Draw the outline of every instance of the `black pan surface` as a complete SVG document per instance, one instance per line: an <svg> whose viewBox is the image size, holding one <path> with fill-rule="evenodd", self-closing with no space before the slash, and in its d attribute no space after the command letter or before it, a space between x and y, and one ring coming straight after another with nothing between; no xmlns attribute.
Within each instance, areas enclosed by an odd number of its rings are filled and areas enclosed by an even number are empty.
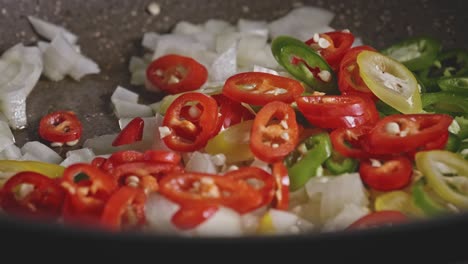
<svg viewBox="0 0 468 264"><path fill-rule="evenodd" d="M210 0L155 0L161 6L161 14L152 17L146 10L149 0L126 1L122 0L0 0L0 53L19 42L33 45L38 39L25 17L32 15L64 26L79 36L78 43L84 52L101 66L102 74L88 76L78 83L69 79L54 83L43 77L27 99L28 128L14 133L19 147L26 141L40 140L36 132L40 118L51 110L70 109L82 117L84 127L83 139L118 131L118 122L112 111L110 97L116 86L121 85L140 94L141 103L152 103L159 99L157 95L146 92L143 88L130 85L130 75L128 71L128 61L131 56L144 54L140 44L143 33L148 31L167 32L177 21L184 20L200 23L210 18L224 19L234 23L240 18L271 20L287 13L293 6L308 5L323 7L336 13L332 26L338 29L348 28L368 44L380 49L398 40L417 35L428 35L442 40L444 47L466 48L468 41L466 12L468 5L467 0L417 0L413 1L319 0L302 1L270 0L261 1L237 0L226 1ZM304 257L311 263L318 257L327 261L318 263L328 263L332 261L375 262L406 262L409 258L417 257L418 262L445 263L468 259L465 243L453 241L458 237L465 238L468 233L468 215L462 215L380 230L370 230L353 233L341 233L292 236L269 238L187 239L140 234L107 234L95 231L72 229L11 219L0 219L0 240L10 248L28 248L33 256L45 260L54 258L50 250L58 247L75 260L81 257L88 260L93 255L119 259L138 257L147 257L156 261L163 255L170 256L176 260L183 257L203 261L207 251L219 251L226 254L220 261L227 259L246 261L246 253L264 254L264 259L286 259L290 261L298 261ZM72 148L62 148L58 152L63 155ZM368 254L378 255L378 259L371 259ZM180 253L171 254L169 249L174 249Z"/></svg>

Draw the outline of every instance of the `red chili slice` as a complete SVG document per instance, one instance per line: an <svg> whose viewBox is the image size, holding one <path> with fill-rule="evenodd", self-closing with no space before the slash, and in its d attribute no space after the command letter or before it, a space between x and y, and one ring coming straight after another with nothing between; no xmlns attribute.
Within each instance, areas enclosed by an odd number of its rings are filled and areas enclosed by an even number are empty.
<svg viewBox="0 0 468 264"><path fill-rule="evenodd" d="M122 130L115 139L112 143L112 146L118 146L130 144L137 142L142 140L143 134L144 125L144 121L141 117L137 117L133 119L132 119Z"/></svg>
<svg viewBox="0 0 468 264"><path fill-rule="evenodd" d="M138 151L130 150L122 150L124 151L119 151L112 153L110 157L100 166L100 168L108 172L112 171L112 169L119 165L126 163L144 161L145 157L144 154Z"/></svg>
<svg viewBox="0 0 468 264"><path fill-rule="evenodd" d="M263 197L263 203L258 207L264 206L270 204L274 197L275 193L275 180L273 176L265 171L259 168L255 167L242 167L237 170L232 171L225 174L224 177L228 177L235 180L240 180L244 181L249 184L255 189L261 193Z"/></svg>
<svg viewBox="0 0 468 264"><path fill-rule="evenodd" d="M403 188L407 186L410 182L413 170L411 162L407 157L401 156L386 160L379 166L374 166L370 160L361 160L360 165L359 171L361 178L365 184L376 190L381 191L389 191L398 190Z"/></svg>
<svg viewBox="0 0 468 264"><path fill-rule="evenodd" d="M359 229L372 228L386 226L390 226L404 223L409 221L408 217L398 211L393 211L387 210L389 211L382 211L374 212L364 216L357 220L347 227L348 230L353 229Z"/></svg>
<svg viewBox="0 0 468 264"><path fill-rule="evenodd" d="M55 180L49 178L41 174L33 172L20 172L8 179L2 187L0 201L1 208L7 213L25 217L29 217L52 220L57 218L60 214L65 193ZM30 190L23 190L21 189L24 184L29 187L31 187Z"/></svg>
<svg viewBox="0 0 468 264"><path fill-rule="evenodd" d="M218 205L206 204L194 204L196 205L182 207L171 217L171 222L179 228L183 230L191 229L196 227L214 215L218 211L219 207Z"/></svg>
<svg viewBox="0 0 468 264"><path fill-rule="evenodd" d="M289 188L290 183L287 169L283 162L277 162L273 164L272 173L275 179L276 183L276 188L272 206L279 210L283 210L287 211L289 208L289 199L290 195Z"/></svg>
<svg viewBox="0 0 468 264"><path fill-rule="evenodd" d="M89 164L80 163L71 165L65 169L60 185L67 191L68 204L66 205L70 208L65 212L71 213L64 218L65 221L70 220L73 222L80 222L79 217L94 219L98 220L106 202L112 194L117 189L117 183L112 176Z"/></svg>
<svg viewBox="0 0 468 264"><path fill-rule="evenodd" d="M145 210L144 210L146 199L146 195L141 189L125 186L120 188L110 197L105 206L100 220L103 227L112 231L132 230L141 228L146 223Z"/></svg>
<svg viewBox="0 0 468 264"><path fill-rule="evenodd" d="M77 117L74 112L68 111L57 111L44 116L41 118L39 126L39 133L40 137L50 142L58 142L62 143L71 142L80 139L82 132L82 125L80 121Z"/></svg>
<svg viewBox="0 0 468 264"><path fill-rule="evenodd" d="M180 154L177 153L172 151L156 150L148 150L144 152L144 160L159 163L167 163L176 165L180 164L181 158Z"/></svg>
<svg viewBox="0 0 468 264"><path fill-rule="evenodd" d="M230 208L242 214L258 208L262 204L263 200L262 194L243 181L236 180L222 176L198 173L175 173L163 178L160 182L160 187L159 191L162 195L184 207L188 207L200 205L222 205Z"/></svg>
<svg viewBox="0 0 468 264"><path fill-rule="evenodd" d="M364 95L368 96L374 101L379 100L367 86L362 79L359 72L359 66L357 63L357 57L359 53L365 50L374 51L376 50L372 47L363 45L351 48L347 51L342 60L339 67L338 82L339 90L344 94L353 94Z"/></svg>
<svg viewBox="0 0 468 264"><path fill-rule="evenodd" d="M287 103L292 103L296 97L300 96L304 92L304 88L299 81L288 78L271 74L259 72L247 72L245 73L241 73L234 75L227 79L223 88L223 94L235 101L256 105L264 105L273 101L281 101Z"/></svg>
<svg viewBox="0 0 468 264"><path fill-rule="evenodd" d="M306 44L310 46L320 54L334 70L338 69L340 63L342 59L345 54L351 47L355 39L354 35L348 32L338 31L320 33L318 37L326 39L330 44L327 48L323 48L319 46L317 42L313 38L306 41Z"/></svg>
<svg viewBox="0 0 468 264"><path fill-rule="evenodd" d="M187 152L194 151L204 147L209 139L213 136L213 132L216 128L218 116L218 106L215 100L211 97L201 93L189 92L177 97L167 110L162 124L170 130L170 134L163 137L164 143L171 149L176 151ZM199 103L203 109L199 119L199 126L188 120L183 118L181 115L181 108L190 103Z"/></svg>
<svg viewBox="0 0 468 264"><path fill-rule="evenodd" d="M173 54L169 54L161 57L153 61L148 67L146 71L146 76L149 83L149 89L152 90L156 88L170 94L174 94L196 90L202 86L206 81L208 77L208 71L204 66L192 58Z"/></svg>
<svg viewBox="0 0 468 264"><path fill-rule="evenodd" d="M385 117L386 118L381 119L369 133L363 145L368 153L379 154L395 154L404 153L416 150L420 147L424 146L430 142L438 139L447 132L448 128L452 122L453 118L451 116L443 114L419 114L403 115L399 114ZM397 123L398 127L399 133L395 133L389 130L389 126L393 126Z"/></svg>
<svg viewBox="0 0 468 264"><path fill-rule="evenodd" d="M361 145L363 138L372 130L372 126L365 126L361 126L353 128L339 128L334 130L330 133L330 137L333 148L337 151L342 155L346 157L361 159L371 157L367 152L363 150Z"/></svg>
<svg viewBox="0 0 468 264"><path fill-rule="evenodd" d="M250 144L251 150L256 157L263 161L271 163L280 161L293 150L298 142L299 132L298 125L296 119L296 115L292 107L285 103L278 101L274 101L264 106L257 114L254 120L251 133Z"/></svg>

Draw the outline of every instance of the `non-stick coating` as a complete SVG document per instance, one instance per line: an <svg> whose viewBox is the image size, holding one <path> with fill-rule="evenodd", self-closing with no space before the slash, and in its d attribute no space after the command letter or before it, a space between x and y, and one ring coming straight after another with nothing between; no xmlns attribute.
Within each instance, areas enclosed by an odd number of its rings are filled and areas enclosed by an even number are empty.
<svg viewBox="0 0 468 264"><path fill-rule="evenodd" d="M129 84L128 60L133 55L143 55L140 43L143 33L150 31L167 32L177 21L184 20L196 23L200 23L210 18L224 19L234 23L240 18L271 20L287 13L292 7L307 4L326 8L336 13L332 26L338 29L349 29L363 39L364 43L369 44L379 49L406 37L420 35L428 35L442 40L444 47L450 48L455 47L466 48L468 37L466 32L467 18L467 0L454 1L420 0L415 1L363 0L343 1L337 0L296 1L274 0L267 1L237 0L224 1L210 0L155 0L161 6L161 13L157 16L151 16L145 9L151 1L95 0L0 0L0 53L19 42L26 44L33 44L39 39L27 21L26 16L31 15L62 25L79 36L78 43L84 53L96 61L101 67L102 73L98 75L88 76L78 83L69 79L54 83L42 77L27 100L28 128L21 131L15 131L17 142L20 147L27 140L40 140L37 134L38 121L42 116L54 110L67 109L77 112L83 122L84 128L83 138L115 132L119 129L117 119L113 114L110 102L110 97L116 86L120 85L140 93L141 103L153 103L160 97L145 91L143 87L135 87ZM442 228L456 224L460 225L459 230L467 231L468 220L464 226L462 220L449 218L452 222L434 221L433 226L421 225L395 231L394 239L403 239L402 232L415 233L411 237L418 236L427 238L419 243L428 242L427 232L433 227ZM333 240L337 241L336 245L344 248L344 243L339 243L341 236L320 236L322 243L313 238L283 240L284 244L294 241L309 242L311 250L321 244L333 246ZM40 244L40 236L48 232L56 234L51 236L57 239L70 239L74 233L62 233L62 229L37 229L27 228L28 232L36 234L35 241ZM169 239L165 240L146 237L142 239L132 237L132 243L161 245L167 242L177 243L182 241ZM346 236L350 250L342 251L342 257L360 255L352 252L357 249L353 237ZM390 235L377 233L365 233L368 246L378 244L382 238L378 235ZM23 228L22 224L12 225L10 220L1 226L2 230L14 230L18 232ZM121 237L112 245L117 248L127 247L126 240ZM63 156L68 149L64 148L57 151ZM86 241L87 236L77 236L79 241ZM239 246L243 240L237 240L235 245ZM311 252L311 257L321 252ZM109 238L105 243L111 243Z"/></svg>

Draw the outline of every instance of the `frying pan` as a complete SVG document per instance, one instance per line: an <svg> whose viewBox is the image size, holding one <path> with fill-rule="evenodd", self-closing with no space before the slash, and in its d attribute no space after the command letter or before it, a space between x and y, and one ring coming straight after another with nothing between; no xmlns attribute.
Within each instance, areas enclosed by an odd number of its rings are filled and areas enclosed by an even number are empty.
<svg viewBox="0 0 468 264"><path fill-rule="evenodd" d="M446 48L465 48L468 41L466 8L468 4L466 0L451 1L423 0L412 1L356 0L352 1L336 0L278 0L260 1L238 0L225 1L209 0L157 0L162 12L156 16L152 16L145 10L150 0L125 1L121 0L0 0L0 53L19 42L33 45L38 39L25 17L32 15L64 26L79 36L78 43L86 54L100 65L102 72L98 75L88 76L78 83L69 79L54 83L42 77L27 101L28 128L14 133L19 147L26 141L41 140L36 133L40 117L54 110L65 109L73 110L83 119L83 138L112 133L118 131L118 123L110 104L110 97L116 86L121 85L140 94L141 103L152 103L161 98L141 88L130 85L130 75L127 69L129 57L143 54L140 44L142 34L148 31L167 32L177 21L186 20L195 23L200 23L210 18L224 19L234 23L240 18L271 20L287 13L291 8L305 4L329 9L336 14L332 27L339 29L348 28L365 42L379 49L406 37L418 35L428 35L440 39ZM11 248L27 248L31 255L38 259L44 258L51 259L51 250L60 246L60 251L74 260L81 258L86 261L93 255L122 260L126 258L147 257L156 261L166 255L174 261L187 257L207 261L210 256L207 252L221 252L225 254L224 259L245 261L246 255L253 253L261 254L263 260L270 258L295 260L305 258L312 261L318 258L331 262L343 260L364 261L369 254L377 256L379 261L399 261L417 257L418 262L452 263L462 260L468 260L468 254L463 243L452 242L454 238L468 235L468 215L461 214L456 216L446 216L432 220L375 230L366 230L349 233L304 234L295 236L231 238L181 238L150 234L137 234L133 233L111 234L93 230L75 229L11 218L0 218L0 239ZM61 155L78 146L58 150ZM172 248L182 253L171 253Z"/></svg>

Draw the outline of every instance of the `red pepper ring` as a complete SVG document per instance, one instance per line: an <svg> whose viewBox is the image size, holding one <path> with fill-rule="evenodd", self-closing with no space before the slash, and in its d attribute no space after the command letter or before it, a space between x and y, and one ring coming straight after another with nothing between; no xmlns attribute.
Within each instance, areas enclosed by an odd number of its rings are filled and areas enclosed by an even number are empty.
<svg viewBox="0 0 468 264"><path fill-rule="evenodd" d="M262 194L263 198L263 202L259 207L267 205L271 203L274 197L275 193L275 180L273 176L262 169L255 167L242 167L237 170L232 171L225 174L224 176L236 180L240 180L244 181Z"/></svg>
<svg viewBox="0 0 468 264"><path fill-rule="evenodd" d="M161 90L170 94L176 94L195 90L201 87L206 81L208 77L208 72L205 66L204 66L192 58L173 54L169 54L161 57L153 61L147 68L146 73L148 88L150 90Z"/></svg>
<svg viewBox="0 0 468 264"><path fill-rule="evenodd" d="M79 163L68 166L65 170L60 185L66 190L68 198L70 196L70 202L74 212L79 213L95 215L100 215L106 201L110 197L117 187L117 183L112 176L106 173L100 169L92 165L83 163Z"/></svg>
<svg viewBox="0 0 468 264"><path fill-rule="evenodd" d="M80 139L82 132L82 125L80 121L77 117L74 112L70 111L55 111L57 112L50 113L42 117L39 124L39 133L40 137L50 142L57 142L62 143L71 142Z"/></svg>
<svg viewBox="0 0 468 264"><path fill-rule="evenodd" d="M121 131L117 136L112 143L112 146L118 146L125 145L137 142L142 140L143 134L144 125L144 121L141 117L137 117L133 119L132 119Z"/></svg>
<svg viewBox="0 0 468 264"><path fill-rule="evenodd" d="M409 218L405 215L398 211L393 211L390 210L386 211L380 211L371 213L364 216L360 218L354 222L346 228L347 230L362 229L369 228L373 228L385 226L392 226L392 225L405 223L409 221Z"/></svg>
<svg viewBox="0 0 468 264"><path fill-rule="evenodd" d="M30 217L42 219L48 219L52 220L57 218L60 214L65 193L55 180L41 174L33 172L19 172L6 181L1 190L0 206L6 212L12 214L25 217ZM21 190L23 183L33 187L31 190Z"/></svg>
<svg viewBox="0 0 468 264"><path fill-rule="evenodd" d="M242 214L258 208L262 204L263 200L262 194L243 181L234 180L227 177L216 175L197 173L174 173L163 178L159 183L160 188L159 192L164 196L183 207L187 207L201 205L222 205L230 208Z"/></svg>
<svg viewBox="0 0 468 264"><path fill-rule="evenodd" d="M111 171L115 167L119 165L127 163L134 162L144 161L145 157L144 153L138 151L132 150L124 150L122 151L118 151L113 153L104 162L100 167L102 169L108 172Z"/></svg>
<svg viewBox="0 0 468 264"><path fill-rule="evenodd" d="M216 128L218 117L218 106L216 100L209 96L201 93L193 92L185 93L175 99L166 111L166 115L164 116L163 125L170 130L170 134L162 136L164 143L171 149L175 151L188 152L197 150L205 146L209 138L213 136L213 132ZM192 122L181 117L181 110L185 105L196 102L200 104L203 110L199 118L199 126L197 126Z"/></svg>
<svg viewBox="0 0 468 264"><path fill-rule="evenodd" d="M212 216L218 211L219 207L218 205L206 204L194 204L194 205L182 207L171 217L171 222L179 228L183 230L191 229L196 227Z"/></svg>
<svg viewBox="0 0 468 264"><path fill-rule="evenodd" d="M167 163L176 165L180 164L181 159L181 155L177 153L172 151L156 150L148 150L144 152L144 160L147 161L159 163Z"/></svg>
<svg viewBox="0 0 468 264"><path fill-rule="evenodd" d="M135 162L122 164L112 169L111 173L115 178L115 179L120 186L129 185L129 186L142 188L147 193L159 190L158 189L158 181L164 177L172 173L179 173L184 170L179 166L167 163L158 163L146 161L147 162Z"/></svg>
<svg viewBox="0 0 468 264"><path fill-rule="evenodd" d="M315 115L319 117L338 116L358 116L366 114L366 109L367 105L364 99L358 96L348 95L333 96L331 95L326 95L322 96L302 96L296 99L297 106L302 113L309 115Z"/></svg>
<svg viewBox="0 0 468 264"><path fill-rule="evenodd" d="M320 54L327 62L332 68L337 69L342 59L345 54L351 47L353 43L355 38L353 34L348 32L338 31L328 32L319 34L319 37L327 40L330 44L327 48L323 48L319 46L317 41L312 38L306 41L306 44L317 50Z"/></svg>
<svg viewBox="0 0 468 264"><path fill-rule="evenodd" d="M379 191L390 191L402 189L410 183L413 170L412 162L408 158L401 156L384 160L380 166L375 165L369 160L361 160L359 169L359 173L362 180L367 186Z"/></svg>
<svg viewBox="0 0 468 264"><path fill-rule="evenodd" d="M263 161L271 163L280 161L294 149L298 143L299 131L298 125L296 119L296 115L293 108L288 104L278 101L274 101L264 106L257 114L252 127L250 141L250 149L256 157Z"/></svg>
<svg viewBox="0 0 468 264"><path fill-rule="evenodd" d="M420 147L424 146L430 142L438 139L447 132L449 127L453 120L451 116L444 114L410 114L406 115L399 114L387 116L379 121L366 137L363 146L367 152L374 154L395 154L404 153L416 150ZM389 129L390 126L394 126L398 126L398 132Z"/></svg>
<svg viewBox="0 0 468 264"><path fill-rule="evenodd" d="M281 101L287 103L292 103L296 97L300 96L305 90L301 83L293 79L267 73L257 72L245 72L234 75L227 79L223 88L223 95L235 101L241 102L254 105L264 105L273 101Z"/></svg>
<svg viewBox="0 0 468 264"><path fill-rule="evenodd" d="M123 186L116 191L107 201L100 219L101 225L105 228L112 231L116 231L136 229L142 226L146 223L145 210L144 212L145 203L147 198L144 192L138 188Z"/></svg>
<svg viewBox="0 0 468 264"><path fill-rule="evenodd" d="M333 148L337 151L342 155L346 157L359 159L363 158L367 158L370 156L367 152L363 150L361 146L361 142L366 135L372 130L372 126L363 125L358 127L352 128L340 128L333 130L330 134L330 138Z"/></svg>
<svg viewBox="0 0 468 264"><path fill-rule="evenodd" d="M283 162L277 162L273 164L272 173L275 179L276 187L275 194L272 206L279 210L283 210L287 211L289 208L289 200L290 195L289 188L290 182L288 172L286 167Z"/></svg>

